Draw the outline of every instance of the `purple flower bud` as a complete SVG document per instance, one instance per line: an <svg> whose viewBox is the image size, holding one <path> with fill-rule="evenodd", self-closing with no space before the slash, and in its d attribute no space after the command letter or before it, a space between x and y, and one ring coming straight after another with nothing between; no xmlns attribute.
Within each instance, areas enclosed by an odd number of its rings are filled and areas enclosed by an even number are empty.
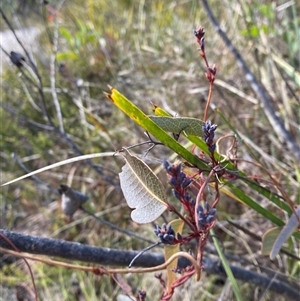
<svg viewBox="0 0 300 301"><path fill-rule="evenodd" d="M178 182L176 178L175 177L171 177L169 181L169 184L174 187L176 187L178 184Z"/></svg>
<svg viewBox="0 0 300 301"><path fill-rule="evenodd" d="M205 39L203 36L200 40L200 43L199 44L202 52L204 52L205 48Z"/></svg>
<svg viewBox="0 0 300 301"><path fill-rule="evenodd" d="M178 175L181 171L182 165L180 164L179 163L176 167L176 172Z"/></svg>
<svg viewBox="0 0 300 301"><path fill-rule="evenodd" d="M156 229L154 231L155 233L161 241L162 243L167 244L171 244L174 242L175 238L175 233L171 226L166 226L166 224L163 224L161 227L157 226L156 225Z"/></svg>
<svg viewBox="0 0 300 301"><path fill-rule="evenodd" d="M174 172L174 170L171 164L166 160L164 160L163 163L163 165L166 170L168 174L173 174Z"/></svg>
<svg viewBox="0 0 300 301"><path fill-rule="evenodd" d="M175 232L172 228L170 224L167 228L167 233L171 235L175 236Z"/></svg>
<svg viewBox="0 0 300 301"><path fill-rule="evenodd" d="M216 130L218 126L217 124L213 124L211 127L210 131L212 131L212 132Z"/></svg>
<svg viewBox="0 0 300 301"><path fill-rule="evenodd" d="M214 220L215 216L209 215L206 217L206 223L209 224Z"/></svg>
<svg viewBox="0 0 300 301"><path fill-rule="evenodd" d="M203 213L204 209L199 203L197 210L198 214Z"/></svg>
<svg viewBox="0 0 300 301"><path fill-rule="evenodd" d="M183 189L185 189L189 186L192 181L192 179L187 177L188 178L185 178L181 185Z"/></svg>
<svg viewBox="0 0 300 301"><path fill-rule="evenodd" d="M205 219L206 215L204 212L199 212L198 215L199 219Z"/></svg>
<svg viewBox="0 0 300 301"><path fill-rule="evenodd" d="M181 184L184 180L186 178L186 174L182 172L181 171L177 178L179 183Z"/></svg>
<svg viewBox="0 0 300 301"><path fill-rule="evenodd" d="M206 203L205 201L204 205L204 209L207 213L209 211L210 207L207 201Z"/></svg>
<svg viewBox="0 0 300 301"><path fill-rule="evenodd" d="M214 216L217 210L216 208L211 208L209 211L209 215L210 215Z"/></svg>
<svg viewBox="0 0 300 301"><path fill-rule="evenodd" d="M181 199L181 195L180 194L177 190L173 189L172 188L172 192L175 197L180 200Z"/></svg>
<svg viewBox="0 0 300 301"><path fill-rule="evenodd" d="M206 222L206 219L204 218L199 218L198 221L198 225L201 226L205 226Z"/></svg>
<svg viewBox="0 0 300 301"><path fill-rule="evenodd" d="M166 160L164 159L163 161L163 165L166 170L168 170L169 166L170 168L170 163Z"/></svg>
<svg viewBox="0 0 300 301"><path fill-rule="evenodd" d="M162 239L161 240L162 242L167 244L171 244L173 243L175 238L174 235L169 234L165 233L167 234L164 234Z"/></svg>
<svg viewBox="0 0 300 301"><path fill-rule="evenodd" d="M216 148L216 144L212 144L214 145L209 146L209 148L208 148L211 153L213 153L214 152Z"/></svg>

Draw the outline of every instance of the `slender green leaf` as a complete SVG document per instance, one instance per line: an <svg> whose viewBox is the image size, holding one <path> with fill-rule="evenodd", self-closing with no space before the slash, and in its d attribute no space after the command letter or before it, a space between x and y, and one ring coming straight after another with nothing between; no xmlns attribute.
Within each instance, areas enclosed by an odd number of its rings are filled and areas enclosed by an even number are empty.
<svg viewBox="0 0 300 301"><path fill-rule="evenodd" d="M103 157L112 157L117 154L115 153L117 152L106 152L102 153L98 153L90 154L79 156L61 161L47 166L37 170L29 173L20 177L5 183L0 186L5 186L16 182L21 180L32 176L45 171L61 166L75 162L82 161L80 160L85 160L94 158Z"/></svg>
<svg viewBox="0 0 300 301"><path fill-rule="evenodd" d="M213 229L211 229L210 232L212 236L213 241L219 256L225 271L232 286L233 291L238 301L242 301L244 300L241 295L241 293L239 289L236 281L234 276L232 272L229 264L223 252L221 246L220 248L219 242L216 235L215 234Z"/></svg>
<svg viewBox="0 0 300 301"><path fill-rule="evenodd" d="M204 162L200 160L197 156L193 154L186 149L169 135L160 127L154 122L144 113L123 95L115 89L111 87L111 94L107 94L107 97L119 108L133 120L161 142L183 158L188 162L202 169L206 169L208 168Z"/></svg>
<svg viewBox="0 0 300 301"><path fill-rule="evenodd" d="M70 45L73 45L74 44L74 40L73 36L70 32L70 31L65 28L61 27L60 29L59 27L59 32L67 41Z"/></svg>

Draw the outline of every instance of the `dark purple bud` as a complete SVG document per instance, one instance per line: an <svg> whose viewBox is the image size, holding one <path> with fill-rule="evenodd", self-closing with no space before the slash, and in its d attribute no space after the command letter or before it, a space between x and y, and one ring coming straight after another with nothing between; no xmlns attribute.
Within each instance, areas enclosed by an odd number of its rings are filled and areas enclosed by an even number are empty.
<svg viewBox="0 0 300 301"><path fill-rule="evenodd" d="M207 203L209 202L205 202L204 204L204 208L205 212L208 212L210 208L209 204Z"/></svg>
<svg viewBox="0 0 300 301"><path fill-rule="evenodd" d="M154 233L158 236L161 230L161 227L157 225L156 226L156 227L154 231Z"/></svg>
<svg viewBox="0 0 300 301"><path fill-rule="evenodd" d="M209 146L209 148L208 148L211 153L213 153L214 152L216 148L216 144L212 144L214 145Z"/></svg>
<svg viewBox="0 0 300 301"><path fill-rule="evenodd" d="M204 219L206 216L207 215L203 212L198 212L198 215L199 219Z"/></svg>
<svg viewBox="0 0 300 301"><path fill-rule="evenodd" d="M168 170L168 169L170 165L170 164L167 160L163 160L163 165L166 170Z"/></svg>
<svg viewBox="0 0 300 301"><path fill-rule="evenodd" d="M198 215L199 214L203 213L204 209L201 205L199 205L197 211L198 211Z"/></svg>
<svg viewBox="0 0 300 301"><path fill-rule="evenodd" d="M209 224L214 220L215 216L209 215L206 217L206 223Z"/></svg>
<svg viewBox="0 0 300 301"><path fill-rule="evenodd" d="M209 145L210 143L210 137L206 137L205 135L204 139L206 144Z"/></svg>
<svg viewBox="0 0 300 301"><path fill-rule="evenodd" d="M210 131L212 132L216 130L218 126L217 124L213 124L211 127Z"/></svg>
<svg viewBox="0 0 300 301"><path fill-rule="evenodd" d="M198 221L198 225L201 226L205 226L206 224L206 219L204 218L199 218Z"/></svg>
<svg viewBox="0 0 300 301"><path fill-rule="evenodd" d="M197 30L194 30L194 34L198 41L200 41L203 37L205 35L205 31L203 27L200 26Z"/></svg>
<svg viewBox="0 0 300 301"><path fill-rule="evenodd" d="M172 188L172 192L175 197L180 200L181 199L181 195L180 194L177 190L173 189Z"/></svg>
<svg viewBox="0 0 300 301"><path fill-rule="evenodd" d="M154 231L154 232L158 237L161 241L162 243L167 244L171 244L174 242L175 238L175 233L171 226L167 226L166 224L163 224L161 227L157 226L156 227Z"/></svg>
<svg viewBox="0 0 300 301"><path fill-rule="evenodd" d="M25 62L25 58L19 53L13 51L12 50L10 54L10 58L12 62L12 63L18 67L22 67L23 66L23 62Z"/></svg>
<svg viewBox="0 0 300 301"><path fill-rule="evenodd" d="M176 178L175 177L171 177L169 181L169 184L174 187L176 187L178 184L178 182Z"/></svg>
<svg viewBox="0 0 300 301"><path fill-rule="evenodd" d="M175 238L174 235L169 234L165 233L167 234L164 234L162 239L161 240L162 242L167 244L171 244L173 243Z"/></svg>
<svg viewBox="0 0 300 301"><path fill-rule="evenodd" d="M186 177L186 174L182 172L180 172L179 176L177 178L179 183L182 184L182 183Z"/></svg>
<svg viewBox="0 0 300 301"><path fill-rule="evenodd" d="M214 216L217 210L216 208L211 208L209 211L209 215Z"/></svg>
<svg viewBox="0 0 300 301"><path fill-rule="evenodd" d="M182 168L181 164L178 164L176 167L176 172L178 175L181 171L181 167Z"/></svg>
<svg viewBox="0 0 300 301"><path fill-rule="evenodd" d="M185 189L189 186L192 181L192 179L190 178L185 178L181 185L183 189Z"/></svg>
<svg viewBox="0 0 300 301"><path fill-rule="evenodd" d="M202 126L203 133L204 132L206 132L210 129L211 125L211 121L209 120L210 121L206 121Z"/></svg>
<svg viewBox="0 0 300 301"><path fill-rule="evenodd" d="M171 235L175 236L175 233L171 226L171 225L167 227L167 233Z"/></svg>
<svg viewBox="0 0 300 301"><path fill-rule="evenodd" d="M203 36L200 40L200 43L199 43L201 51L204 52L205 50L205 39Z"/></svg>
<svg viewBox="0 0 300 301"><path fill-rule="evenodd" d="M191 198L191 197L189 193L185 193L183 197L186 202L190 202Z"/></svg>

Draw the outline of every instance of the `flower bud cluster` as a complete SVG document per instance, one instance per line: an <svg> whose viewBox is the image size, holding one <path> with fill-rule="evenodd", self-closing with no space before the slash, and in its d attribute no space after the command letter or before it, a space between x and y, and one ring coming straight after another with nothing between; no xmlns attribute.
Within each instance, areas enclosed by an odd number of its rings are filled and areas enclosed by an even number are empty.
<svg viewBox="0 0 300 301"><path fill-rule="evenodd" d="M169 181L169 183L173 188L172 193L173 191L174 196L178 199L184 204L191 204L195 203L195 202L190 195L186 190L193 180L183 172L181 164L176 165L172 165L168 162L165 160L163 164L167 172L171 177Z"/></svg>
<svg viewBox="0 0 300 301"><path fill-rule="evenodd" d="M208 147L210 152L212 153L214 152L216 148L216 144L214 143L215 131L217 128L217 124L212 124L211 121L206 121L202 126L203 134L204 132L204 136L203 138Z"/></svg>
<svg viewBox="0 0 300 301"><path fill-rule="evenodd" d="M194 30L194 34L197 39L197 43L198 43L202 52L203 55L205 50L205 46L204 39L205 31L203 27L200 27L196 30Z"/></svg>
<svg viewBox="0 0 300 301"><path fill-rule="evenodd" d="M217 210L216 208L210 208L208 203L206 202L205 201L204 206L199 205L197 210L198 216L198 224L199 228L208 228L211 226L215 219L215 215Z"/></svg>
<svg viewBox="0 0 300 301"><path fill-rule="evenodd" d="M156 226L156 230L155 228L154 232L158 237L161 241L162 243L167 244L173 244L175 240L175 233L171 226L166 226L166 224L163 224L161 227L157 225Z"/></svg>

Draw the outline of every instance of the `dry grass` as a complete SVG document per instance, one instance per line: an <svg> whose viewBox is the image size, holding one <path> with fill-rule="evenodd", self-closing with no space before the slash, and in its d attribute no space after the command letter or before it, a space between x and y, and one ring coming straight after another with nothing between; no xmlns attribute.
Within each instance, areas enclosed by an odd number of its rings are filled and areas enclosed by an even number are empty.
<svg viewBox="0 0 300 301"><path fill-rule="evenodd" d="M141 142L145 137L142 130L107 102L102 92L110 85L116 88L146 112L151 114L151 102L174 114L202 119L208 90L204 64L199 56L192 30L199 24L206 29L206 51L210 64L215 63L218 70L212 102L241 135L238 154L240 158L258 162L281 181L293 201L299 200L298 164L269 124L264 111L231 53L214 31L199 1L97 1L89 0L83 6L82 1L66 2L60 12L60 26L77 38L87 35L74 20L80 20L92 34L91 42L84 39L75 46L60 35L59 44L58 63L65 63L72 77L82 78L90 87L80 91L65 77L57 75L57 87L68 89L68 93L58 93L66 131L85 153L110 151ZM293 38L300 29L292 9L277 10L270 4L274 11L273 15L264 11L269 2L251 2L209 1L222 27L273 98L273 106L296 142L300 143L299 126L300 113L299 108L300 91L294 79L287 76L280 63L284 61L299 69L300 49L296 47ZM145 247L144 243L124 236L79 213L74 217L76 223L67 225L59 204L59 198L33 181L26 180L1 189L1 227L33 234L83 242L91 245L122 249L141 249ZM3 75L2 114L2 178L6 180L20 176L25 172L9 156L14 151L29 169L33 170L76 155L73 149L58 135L30 124L27 120L45 124L45 119L31 105L14 67L9 67ZM76 163L40 175L41 179L56 189L60 183L66 183L79 190L90 194L89 208L95 212L103 212L105 219L121 227L155 239L151 225L140 227L130 221L130 213L119 190L109 184L85 163ZM40 300L115 300L120 289L109 279L64 269L32 264ZM231 219L260 236L272 225L252 210L224 196L218 208L218 222L216 230L227 251L246 261L249 269L259 271L265 266L275 269L275 264L260 255L260 244L228 223L226 219ZM172 300L234 300L229 285L225 280L209 275L204 275L200 283L190 281L180 288ZM50 87L49 68L50 46L48 36L44 33L40 38L38 61L45 88ZM158 281L151 275L126 278L133 288L147 289L149 300L158 300L160 292ZM2 284L12 287L25 279L30 283L26 270L15 265L10 274L1 269ZM123 163L120 159L114 158L110 160L93 160L116 182ZM216 111L211 110L209 118L219 125L218 136L232 131ZM82 115L74 100L80 92L83 103L93 114L101 118L98 123L90 116ZM258 175L267 178L259 168L247 163L241 163L239 167L248 175ZM246 300L254 300L260 294L256 288L240 283ZM281 271L296 279L300 269L293 269L291 261L286 258L281 267ZM284 214L260 196L252 195L261 205L285 219ZM149 155L161 160L172 155L168 150L158 147ZM45 90L46 101L55 124L57 120L51 94ZM78 282L82 294L80 298L75 297L74 286ZM269 294L265 300L284 300L279 296ZM253 193L247 186L240 184L245 192ZM54 23L48 22L50 32L54 31ZM37 92L32 90L33 99L39 99ZM279 64L274 61L275 56L280 57ZM41 18L38 26L44 31ZM299 12L299 4L294 4L295 10ZM259 33L254 35L255 25ZM270 183L266 181L265 185L272 188ZM18 23L12 20L16 29ZM27 121L20 117L26 115ZM163 172L160 176L165 181ZM298 28L293 27L296 21Z"/></svg>

